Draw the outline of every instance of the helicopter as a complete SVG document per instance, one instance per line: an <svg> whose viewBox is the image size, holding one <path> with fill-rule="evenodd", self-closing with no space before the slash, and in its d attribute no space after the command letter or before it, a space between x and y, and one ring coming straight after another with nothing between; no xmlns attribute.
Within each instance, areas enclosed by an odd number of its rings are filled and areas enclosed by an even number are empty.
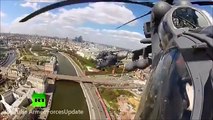
<svg viewBox="0 0 213 120"><path fill-rule="evenodd" d="M119 28L133 21L148 15L152 15L150 21L144 24L144 31L146 38L140 42L152 44L146 49L138 50L136 56L128 69L133 70L137 68L142 69L146 68L150 64L152 68L150 79L149 79L141 99L140 105L136 114L135 119L150 120L163 119L202 119L213 120L213 95L212 97L213 89L213 24L209 18L199 9L192 6L194 4L202 6L209 5L213 5L213 1L195 1L191 2L188 0L161 0L155 3L147 1L143 2L142 1L120 0L86 0L82 1L78 0L67 0L58 2L38 10L22 19L20 22L24 22L46 11L67 5L91 2L121 2L141 5L152 8L149 12L118 27ZM141 60L137 57L141 55L145 58ZM136 64L139 60L141 64Z"/></svg>
<svg viewBox="0 0 213 120"><path fill-rule="evenodd" d="M114 66L119 67L119 65L123 64L121 60L125 59L126 57L127 59L128 51L101 51L96 57L96 63L97 61L96 68L99 69L104 69L102 68Z"/></svg>
<svg viewBox="0 0 213 120"><path fill-rule="evenodd" d="M121 65L124 65L124 63L122 61L123 59L127 59L129 53L132 53L132 62L130 62L126 64L124 69L127 71L132 71L136 69L144 69L150 65L151 61L151 59L145 59L148 57L148 53L151 53L151 45L148 46L144 48L142 48L138 50L133 50L132 52L128 51L101 51L96 57L96 68L98 69L102 69L102 70L107 67L114 67L118 68L120 64ZM143 56L144 59L140 60L139 61L140 56Z"/></svg>

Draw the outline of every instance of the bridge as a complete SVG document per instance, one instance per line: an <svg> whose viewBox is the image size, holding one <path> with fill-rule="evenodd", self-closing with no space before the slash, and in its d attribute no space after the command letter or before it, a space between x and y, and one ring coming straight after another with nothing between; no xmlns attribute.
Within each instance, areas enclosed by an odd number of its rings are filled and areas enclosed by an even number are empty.
<svg viewBox="0 0 213 120"><path fill-rule="evenodd" d="M118 80L102 79L92 78L80 76L73 76L57 74L47 74L46 77L49 78L53 79L54 80L66 80L70 81L87 83L92 83L100 85L105 85L105 87L109 88L126 89L135 89L143 87L143 85L142 84L134 83L134 80ZM16 74L8 72L5 72L8 74L4 74L4 72L1 73L3 73L3 77L5 77L11 79L16 79L19 77Z"/></svg>
<svg viewBox="0 0 213 120"><path fill-rule="evenodd" d="M125 83L127 84L131 81L130 80L126 81L127 80L116 80L100 79L92 79L88 77L76 76L65 75L57 74L49 74L48 73L47 78L50 78L56 80L68 80L78 82L84 82L93 83L108 84L117 84L123 82L121 83Z"/></svg>
<svg viewBox="0 0 213 120"><path fill-rule="evenodd" d="M132 81L134 80L117 80L101 79L94 79L94 78L92 79L88 77L76 76L63 75L57 74L49 74L48 73L47 78L50 78L56 80L68 80L77 82L90 83L94 83L104 85L108 85L109 87L111 86L115 86L122 87L120 86L127 88L139 88L143 87L143 85L137 84Z"/></svg>

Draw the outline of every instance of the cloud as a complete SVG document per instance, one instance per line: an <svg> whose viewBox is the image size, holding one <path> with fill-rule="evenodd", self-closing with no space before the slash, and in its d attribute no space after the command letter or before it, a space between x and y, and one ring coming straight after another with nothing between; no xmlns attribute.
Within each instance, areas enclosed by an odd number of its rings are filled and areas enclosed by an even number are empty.
<svg viewBox="0 0 213 120"><path fill-rule="evenodd" d="M47 12L40 15L28 21L23 23L17 22L26 15L21 16L15 19L7 28L5 32L19 33L28 34L34 34L51 36L68 37L73 38L77 36L83 36L84 40L99 43L118 46L118 47L122 47L130 49L137 49L143 46L138 42L145 36L141 34L136 32L124 30L97 29L92 28L88 27L83 27L84 23L91 22L98 24L103 24L107 25L111 24L115 25L123 23L130 19L134 19L135 17L132 12L123 5L125 4L111 3L93 3L83 8L77 8L68 10L63 8L59 9L59 11L55 13L51 12ZM135 23L131 24L134 25Z"/></svg>
<svg viewBox="0 0 213 120"><path fill-rule="evenodd" d="M20 4L22 7L28 7L34 9L32 10L36 10L40 7L38 7L38 3L34 2L25 1L27 2Z"/></svg>
<svg viewBox="0 0 213 120"><path fill-rule="evenodd" d="M87 6L88 7L81 8L77 8L69 10L64 9L62 8L58 10L62 13L58 16L58 21L63 22L61 23L66 23L71 24L69 23L78 24L82 24L89 21L90 22L101 24L118 24L116 25L122 24L126 22L135 18L133 12L125 7L124 4L114 3L108 3L101 2L97 3L92 3ZM135 22L134 22L129 25L134 25L137 23Z"/></svg>
<svg viewBox="0 0 213 120"><path fill-rule="evenodd" d="M85 23L88 22L96 23L104 25L108 24L115 25L119 25L124 23L135 18L135 17L132 11L125 7L126 6L122 3L111 3L99 2L97 3L92 3L85 7L81 8L67 9L61 8L58 10L59 12L54 20L52 20L52 23L60 23L68 25L71 24L76 25L80 25ZM28 1L24 2L26 3L21 4L22 7L29 7L35 10L38 9L38 3L32 3ZM136 24L138 22L136 21L128 25L132 25L131 26Z"/></svg>
<svg viewBox="0 0 213 120"><path fill-rule="evenodd" d="M0 17L2 18L6 16L6 14L4 12L0 11Z"/></svg>
<svg viewBox="0 0 213 120"><path fill-rule="evenodd" d="M135 49L140 48L144 45L142 45L138 42L143 38L144 38L144 35L140 34L140 33L123 30L119 30L101 29L97 29L86 27L65 26L63 26L56 24L41 23L37 24L23 23L17 24L15 23L11 25L13 26L7 27L10 31L10 32L28 34L35 34L42 35L53 36L66 37L73 38L77 36L83 36L84 40L93 42L98 43L112 45L129 49Z"/></svg>
<svg viewBox="0 0 213 120"><path fill-rule="evenodd" d="M112 45L129 49L137 49L143 47L143 45L141 45L139 41L143 38L144 38L144 35L140 34L140 33L123 30L119 30L103 29L96 29L83 27L76 29L76 28L66 28L69 29L72 31L74 29L75 33L75 35L82 35L85 40L98 43ZM74 33L70 33L70 35L72 34Z"/></svg>
<svg viewBox="0 0 213 120"><path fill-rule="evenodd" d="M73 38L77 36L83 36L83 39L87 41L104 44L111 45L124 48L131 49L137 49L143 47L139 42L143 37L144 39L144 35L140 34L140 33L123 30L119 30L101 29L97 29L86 27L63 26L62 26L58 24L53 24L43 23L37 24L23 23L17 24L15 23L10 26L5 26L5 30L8 30L8 32L16 33L29 34L35 34L42 35L53 36L66 37Z"/></svg>

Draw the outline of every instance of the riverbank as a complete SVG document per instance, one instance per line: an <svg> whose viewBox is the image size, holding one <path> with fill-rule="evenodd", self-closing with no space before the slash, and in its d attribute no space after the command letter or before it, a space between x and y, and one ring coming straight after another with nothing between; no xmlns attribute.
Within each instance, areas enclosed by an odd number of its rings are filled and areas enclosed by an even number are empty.
<svg viewBox="0 0 213 120"><path fill-rule="evenodd" d="M58 52L65 57L66 57L67 61L68 59L69 61L73 66L77 74L77 76L84 76L83 72L80 68L74 61L74 60L69 57L69 56L62 52Z"/></svg>
<svg viewBox="0 0 213 120"><path fill-rule="evenodd" d="M95 118L95 112L92 108L91 100L90 99L88 95L85 87L83 83L81 82L80 81L80 85L82 89L84 95L86 99L87 104L89 112L90 120L96 119ZM72 59L64 53L60 52L60 54L61 54L67 58L73 66L76 71L78 77L79 76L84 76L83 72L82 71L79 66L75 63L73 59Z"/></svg>
<svg viewBox="0 0 213 120"><path fill-rule="evenodd" d="M47 119L50 120L55 119L59 119L63 120L63 119L67 120L80 119L88 119L89 117L89 113L86 101L86 98L85 98L81 87L79 83L71 81L63 80L59 80L61 81L55 81L53 98L52 101L52 103L50 111L61 110L66 110L70 111L77 110L83 111L83 113L81 114L49 114ZM66 57L61 54L59 54L57 53L56 55L58 59L59 65L58 75L59 74L64 75L77 76L77 72L74 67Z"/></svg>
<svg viewBox="0 0 213 120"><path fill-rule="evenodd" d="M85 97L86 99L87 104L90 116L90 120L99 119L106 119L111 120L111 119L107 110L106 111L106 107L105 105L100 97L101 96L96 96L100 93L96 93L99 91L95 91L98 89L95 86L95 85L88 83L80 83L82 89ZM69 56L64 53L59 53L65 56L70 62L74 67L77 72L77 75L80 76L85 76L81 69L80 68Z"/></svg>

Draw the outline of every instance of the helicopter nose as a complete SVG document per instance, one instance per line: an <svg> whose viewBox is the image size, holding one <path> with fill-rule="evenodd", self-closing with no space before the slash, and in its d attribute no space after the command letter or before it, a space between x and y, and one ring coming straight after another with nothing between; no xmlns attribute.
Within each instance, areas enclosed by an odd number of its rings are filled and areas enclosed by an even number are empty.
<svg viewBox="0 0 213 120"><path fill-rule="evenodd" d="M131 61L133 62L128 62L130 63L125 64L125 70L128 71L132 71L136 69L136 61Z"/></svg>
<svg viewBox="0 0 213 120"><path fill-rule="evenodd" d="M143 69L147 68L150 64L150 63L149 59L141 59L139 60L130 62L125 65L125 70L130 71L132 71L136 69Z"/></svg>
<svg viewBox="0 0 213 120"><path fill-rule="evenodd" d="M141 59L143 60L138 60L136 64L137 68L142 69L143 69L147 68L150 64L148 59Z"/></svg>

